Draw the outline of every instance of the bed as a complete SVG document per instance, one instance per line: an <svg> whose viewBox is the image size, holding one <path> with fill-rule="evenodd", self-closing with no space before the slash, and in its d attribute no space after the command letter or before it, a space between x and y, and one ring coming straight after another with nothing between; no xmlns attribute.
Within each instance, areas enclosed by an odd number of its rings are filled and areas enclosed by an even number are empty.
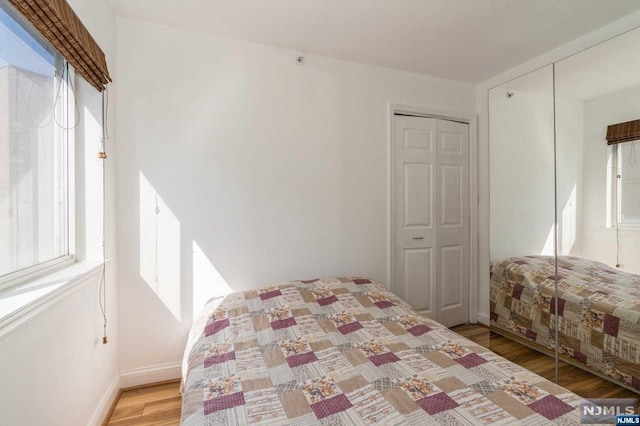
<svg viewBox="0 0 640 426"><path fill-rule="evenodd" d="M404 302L375 282L364 278L332 278L283 283L251 291L233 293L225 298L209 300L201 318L193 326L185 352L182 388L182 425L349 425L356 424L412 425L439 424L450 425L473 424L580 424L578 396L470 341L439 324L418 315Z"/></svg>
<svg viewBox="0 0 640 426"><path fill-rule="evenodd" d="M554 295L555 279L555 262L553 256L525 256L506 259L492 263L491 272L490 318L492 327L508 335L514 335L543 349L555 349L555 323L557 317L558 327L558 352L560 358L587 369L640 392L640 276L616 270L604 264L580 257L568 256L558 257L558 284L557 315Z"/></svg>

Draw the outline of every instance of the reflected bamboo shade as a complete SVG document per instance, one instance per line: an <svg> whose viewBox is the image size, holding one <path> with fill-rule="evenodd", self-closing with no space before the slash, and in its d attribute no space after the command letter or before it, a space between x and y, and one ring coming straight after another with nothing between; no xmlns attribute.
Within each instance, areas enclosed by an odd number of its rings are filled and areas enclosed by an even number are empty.
<svg viewBox="0 0 640 426"><path fill-rule="evenodd" d="M101 92L105 89L105 85L111 82L104 53L75 13L66 0L8 0L26 19L30 21L46 40L50 42L69 63L73 66L77 73L87 80L91 85Z"/></svg>
<svg viewBox="0 0 640 426"><path fill-rule="evenodd" d="M607 136L606 134L607 144L610 145L637 140L640 140L640 119L621 123L614 124L607 127Z"/></svg>

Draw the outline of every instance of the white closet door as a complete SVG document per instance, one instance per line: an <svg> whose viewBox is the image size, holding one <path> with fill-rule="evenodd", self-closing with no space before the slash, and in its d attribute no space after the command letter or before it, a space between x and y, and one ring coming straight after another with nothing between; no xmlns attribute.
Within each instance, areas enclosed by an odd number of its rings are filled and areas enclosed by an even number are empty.
<svg viewBox="0 0 640 426"><path fill-rule="evenodd" d="M394 161L394 199L395 245L394 249L395 265L394 287L397 294L426 316L436 319L436 261L435 257L436 245L435 219L436 157L436 120L421 117L395 116Z"/></svg>
<svg viewBox="0 0 640 426"><path fill-rule="evenodd" d="M469 198L469 146L468 125L451 121L437 120L436 174L437 187L436 196L437 252L437 272L436 277L438 284L436 308L438 312L437 320L447 326L468 322L469 269L469 223L470 219Z"/></svg>
<svg viewBox="0 0 640 426"><path fill-rule="evenodd" d="M464 124L422 117L394 116L394 161L392 171L393 194L392 207L394 215L393 268L394 272L392 290L422 314L449 326L467 322L468 318L469 254L469 201L468 126Z"/></svg>

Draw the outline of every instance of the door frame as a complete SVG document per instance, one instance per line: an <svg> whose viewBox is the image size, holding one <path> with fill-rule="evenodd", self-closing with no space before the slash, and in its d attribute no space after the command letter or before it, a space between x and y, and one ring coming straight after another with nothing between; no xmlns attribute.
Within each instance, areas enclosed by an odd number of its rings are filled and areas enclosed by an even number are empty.
<svg viewBox="0 0 640 426"><path fill-rule="evenodd" d="M439 119L464 123L469 126L469 205L470 209L469 226L470 255L469 260L469 322L475 324L478 320L478 206L479 202L478 195L478 135L477 116L449 111L437 110L432 108L412 106L393 103L388 104L388 177L387 183L388 187L387 211L389 219L387 223L388 229L387 235L388 241L387 249L388 260L387 288L391 290L396 288L391 286L395 272L394 258L395 254L394 242L395 238L393 201L394 197L393 179L394 167L394 136L395 132L394 123L394 116L398 114Z"/></svg>

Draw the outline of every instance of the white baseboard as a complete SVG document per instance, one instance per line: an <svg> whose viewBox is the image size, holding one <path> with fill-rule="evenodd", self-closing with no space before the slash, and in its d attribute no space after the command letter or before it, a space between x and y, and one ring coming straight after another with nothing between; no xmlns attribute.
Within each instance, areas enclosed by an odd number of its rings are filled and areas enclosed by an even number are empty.
<svg viewBox="0 0 640 426"><path fill-rule="evenodd" d="M120 376L120 387L124 388L157 382L180 378L182 370L182 365L179 361L178 363L170 363L134 369L121 371Z"/></svg>
<svg viewBox="0 0 640 426"><path fill-rule="evenodd" d="M102 424L110 409L114 401L118 394L120 387L120 377L116 375L112 380L95 409L93 414L88 424L98 426Z"/></svg>
<svg viewBox="0 0 640 426"><path fill-rule="evenodd" d="M490 326L490 319L488 314L480 312L477 313L477 318L478 322L484 325L489 326Z"/></svg>
<svg viewBox="0 0 640 426"><path fill-rule="evenodd" d="M119 376L114 377L97 406L88 424L93 426L97 426L102 424L120 390L124 388L180 378L181 377L182 363L168 363L159 365L121 371Z"/></svg>

